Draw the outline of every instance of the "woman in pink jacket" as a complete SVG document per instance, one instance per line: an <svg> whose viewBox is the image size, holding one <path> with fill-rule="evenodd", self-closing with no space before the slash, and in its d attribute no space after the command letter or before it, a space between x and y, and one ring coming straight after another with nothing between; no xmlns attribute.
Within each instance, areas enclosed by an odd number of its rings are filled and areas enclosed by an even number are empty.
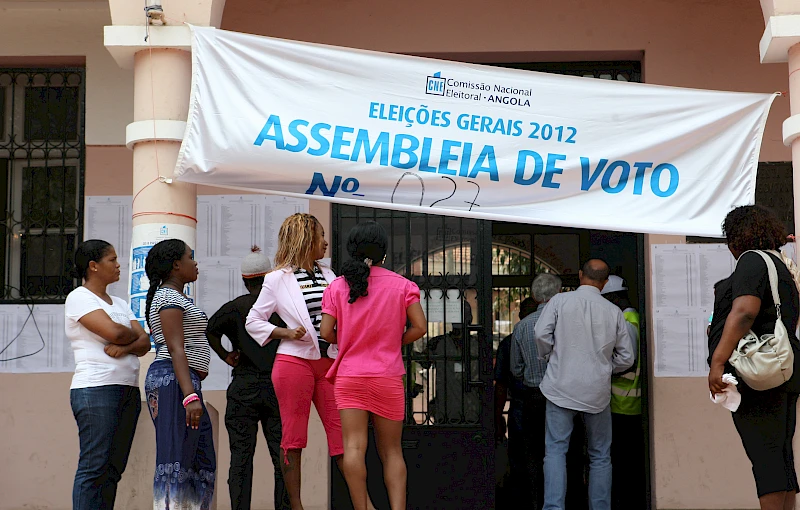
<svg viewBox="0 0 800 510"><path fill-rule="evenodd" d="M402 429L405 411L404 368L401 347L422 337L427 332L427 322L420 304L420 291L416 284L382 266L386 256L387 238L385 230L376 222L363 222L354 227L349 234L347 249L351 258L342 267L343 276L334 280L324 293L321 336L339 348L339 353L328 373L328 378L334 380L336 400L341 418L344 443L343 470L355 510L367 510L369 506L366 484L365 457L368 439L368 421L371 416L374 424L378 452L383 464L384 476L392 510L404 510L406 506L406 467L401 446ZM412 325L406 330L408 320Z"/></svg>
<svg viewBox="0 0 800 510"><path fill-rule="evenodd" d="M323 228L313 215L297 213L287 218L279 230L279 246L275 258L275 270L265 276L261 292L246 320L246 328L249 334L262 345L274 340L280 340L272 373L272 379L278 401L282 427L283 475L293 510L303 510L300 495L301 480L300 471L301 451L307 445L309 413L313 401L326 431L330 455L340 463L343 450L340 418L337 412L332 384L324 377L336 358L337 348L319 338L323 293L336 274L319 262L327 248ZM268 321L273 313L277 313L286 324L287 328L276 327Z"/></svg>

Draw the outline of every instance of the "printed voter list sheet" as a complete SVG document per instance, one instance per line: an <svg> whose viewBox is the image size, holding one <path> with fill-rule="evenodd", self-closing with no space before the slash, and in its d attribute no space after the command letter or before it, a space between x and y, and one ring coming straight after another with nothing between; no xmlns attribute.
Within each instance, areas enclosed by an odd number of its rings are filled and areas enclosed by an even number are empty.
<svg viewBox="0 0 800 510"><path fill-rule="evenodd" d="M132 235L132 196L88 196L84 199L86 204L84 238L105 240L113 245L116 251L120 265L120 280L110 285L107 290L109 294L127 300L128 292L130 247Z"/></svg>
<svg viewBox="0 0 800 510"><path fill-rule="evenodd" d="M682 244L678 245L653 245L651 252L652 273L651 282L653 299L655 360L655 377L701 377L707 375L708 368L706 361L708 349L706 331L714 304L714 284L720 280L729 277L735 268L735 261L724 244Z"/></svg>
<svg viewBox="0 0 800 510"><path fill-rule="evenodd" d="M211 258L198 258L199 276L197 282L197 305L210 317L225 303L247 292L242 281L241 268L242 257L215 257Z"/></svg>
<svg viewBox="0 0 800 510"><path fill-rule="evenodd" d="M247 292L242 282L241 271L241 257L215 257L213 258L198 258L198 265L200 273L197 283L197 304L206 314L210 318L226 303ZM230 383L232 375L232 368L223 361L212 350L210 367L208 376L203 382L203 390L225 390ZM223 337L222 343L225 348L230 351L232 346L227 337Z"/></svg>
<svg viewBox="0 0 800 510"><path fill-rule="evenodd" d="M3 340L0 346L0 372L29 373L54 372L74 372L74 358L70 344L66 338L64 327L64 305L34 305L32 310L26 305L4 306L0 316L0 332Z"/></svg>
<svg viewBox="0 0 800 510"><path fill-rule="evenodd" d="M278 246L278 236L281 225L286 218L296 213L308 213L309 209L309 201L306 199L301 199L271 195L267 195L265 198L264 223L265 227L265 238L264 245L259 245L267 257L273 262Z"/></svg>
<svg viewBox="0 0 800 510"><path fill-rule="evenodd" d="M700 306L713 309L714 299L714 285L721 280L728 278L735 271L736 261L728 249L727 245L721 244L700 244L695 245L698 253L698 289L700 293L700 297L699 302Z"/></svg>
<svg viewBox="0 0 800 510"><path fill-rule="evenodd" d="M694 245L653 245L651 253L653 294L654 307L680 308L697 306L699 298L697 286L697 265L698 261L697 252Z"/></svg>
<svg viewBox="0 0 800 510"><path fill-rule="evenodd" d="M708 375L708 346L706 332L708 317L711 313L712 308L695 310L659 309L655 311L654 323L655 341L655 365L654 376L659 377L703 377Z"/></svg>
<svg viewBox="0 0 800 510"><path fill-rule="evenodd" d="M272 261L277 250L277 239L280 226L287 217L297 212L308 213L308 199L303 199L257 194L252 195L208 195L198 197L198 221L197 240L199 257L223 257L227 256L242 257L249 253L252 246L257 245Z"/></svg>

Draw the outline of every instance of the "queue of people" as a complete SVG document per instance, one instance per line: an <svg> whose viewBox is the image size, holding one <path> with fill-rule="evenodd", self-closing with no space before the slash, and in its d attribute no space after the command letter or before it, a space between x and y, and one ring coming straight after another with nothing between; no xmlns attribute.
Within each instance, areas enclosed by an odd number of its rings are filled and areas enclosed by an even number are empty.
<svg viewBox="0 0 800 510"><path fill-rule="evenodd" d="M84 284L69 294L65 307L67 333L75 353L76 367L70 400L78 427L81 451L73 492L73 509L113 509L117 485L125 469L141 407L138 385L139 360L154 343L156 354L145 379L146 402L156 431L156 462L153 485L154 508L209 509L214 495L217 470L211 423L203 398L201 381L208 376L211 350L235 369L228 392L225 422L230 441L231 461L228 480L232 509L250 509L252 489L252 466L260 421L275 469L275 508L301 510L300 456L307 443L310 408L313 402L324 424L330 453L346 477L355 510L374 509L367 494L365 460L368 422L374 423L392 510L406 508L406 468L400 444L405 411L402 347L419 339L428 331L417 285L383 267L388 241L385 230L376 222L359 223L350 233L347 249L352 259L344 264L341 278L320 261L327 247L321 224L312 215L297 213L286 219L281 227L274 271L267 257L255 250L242 261L242 278L247 293L222 306L210 319L184 293L185 286L198 278L199 271L191 247L176 239L161 241L151 248L144 267L150 284L146 300L147 335L124 300L107 295L107 286L119 280L120 268L114 248L106 241L90 240L79 245L75 259L75 275ZM232 352L221 345L223 335L232 342Z"/></svg>
<svg viewBox="0 0 800 510"><path fill-rule="evenodd" d="M75 354L76 368L69 397L79 432L80 455L73 488L73 509L113 508L118 484L125 469L141 407L138 385L139 360L155 344L156 354L145 379L145 400L156 431L156 462L153 481L154 508L208 509L214 494L217 470L211 423L202 396L202 380L208 375L211 350L233 368L225 419L232 454L228 480L232 509L250 509L253 459L260 421L275 469L275 508L302 509L300 460L307 443L310 408L315 405L325 428L330 453L344 474L355 510L374 509L366 490L367 424L373 423L392 510L406 507L406 468L400 445L406 407L401 348L425 335L427 328L417 285L383 267L389 239L377 222L363 222L351 230L346 247L350 256L339 277L320 261L327 247L321 224L310 214L294 214L281 225L275 267L256 249L241 262L245 294L224 305L209 319L183 292L200 274L190 246L174 238L152 246L144 267L150 284L146 301L147 334L122 299L108 294L106 288L121 276L114 246L99 240L83 241L75 253L75 276L83 282L65 300L65 329ZM588 504L591 509L637 508L644 504L640 320L628 297L626 284L600 259L591 259L582 266L578 290L562 293L559 277L541 273L532 282L532 299L522 302L519 324L500 344L496 368L496 438L504 436L503 406L508 392L511 397L508 431L515 505L519 508L567 509L568 480L582 477L583 462L567 462L572 448L588 452ZM758 205L735 208L722 223L727 243L738 264L733 274L715 285L714 313L708 330L711 397L727 390L727 375L737 373L729 360L745 333L770 334L779 320L785 325L794 354L794 375L785 384L759 392L740 380L741 405L731 416L752 467L762 510L793 509L798 486L792 449L800 384L797 329L800 311L799 270L777 252L788 238L781 221ZM778 307L771 291L767 259L776 267ZM222 336L230 339L233 351L223 348Z"/></svg>
<svg viewBox="0 0 800 510"><path fill-rule="evenodd" d="M561 293L562 282L556 275L540 274L534 279L531 291L535 312L524 313L525 307L521 306L520 319L511 336L501 342L495 367L496 386L502 388L495 395L495 422L503 422L502 407L506 400L502 389L509 388L511 396L508 430L512 499L516 508L547 509L581 508L608 509L641 508L644 504L644 481L637 488L631 483L642 470L644 446L641 419L641 392L638 338L638 314L630 305L624 280L610 273L608 265L598 258L585 262L579 274L580 286L576 291ZM587 502L580 497L582 491L572 485L577 482L582 486L584 466L583 453L585 441L588 455L589 475ZM618 427L629 434L614 435L618 414L631 417ZM642 452L641 463L636 459L630 457L629 452ZM616 487L625 476L631 476L623 486ZM567 486L571 486L571 501L567 496Z"/></svg>

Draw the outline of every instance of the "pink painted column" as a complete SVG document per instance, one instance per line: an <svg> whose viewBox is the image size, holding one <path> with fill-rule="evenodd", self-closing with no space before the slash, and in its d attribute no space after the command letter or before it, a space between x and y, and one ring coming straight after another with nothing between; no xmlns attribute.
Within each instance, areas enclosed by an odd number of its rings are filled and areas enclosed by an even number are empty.
<svg viewBox="0 0 800 510"><path fill-rule="evenodd" d="M789 80L790 117L787 121L800 114L800 44L796 44L789 49L788 54ZM795 235L800 227L800 137L796 137L791 140L792 159L793 167L793 185L794 219L795 231ZM784 138L786 141L787 129L787 125L785 122L784 127Z"/></svg>
<svg viewBox="0 0 800 510"><path fill-rule="evenodd" d="M783 140L785 145L791 147L793 167L794 223L796 231L800 230L800 139L800 79L800 31L800 2L793 0L760 0L765 23L765 29L759 44L761 63L779 63L788 62L789 80L790 117L783 122Z"/></svg>

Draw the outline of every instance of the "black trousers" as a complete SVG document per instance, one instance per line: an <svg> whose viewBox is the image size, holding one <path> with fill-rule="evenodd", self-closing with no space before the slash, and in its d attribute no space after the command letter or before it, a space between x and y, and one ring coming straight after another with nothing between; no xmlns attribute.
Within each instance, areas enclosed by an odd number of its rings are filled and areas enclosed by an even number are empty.
<svg viewBox="0 0 800 510"><path fill-rule="evenodd" d="M612 443L611 450L613 481L612 486L612 509L621 510L640 508L646 508L646 481L645 472L646 468L645 457L644 431L641 415L625 415L612 413Z"/></svg>
<svg viewBox="0 0 800 510"><path fill-rule="evenodd" d="M545 407L546 401L540 390L537 388L528 390L521 398L513 398L509 409L508 440L509 461L511 474L512 498L515 509L539 509L543 507L544 487L543 462L545 453Z"/></svg>
<svg viewBox="0 0 800 510"><path fill-rule="evenodd" d="M233 379L227 391L227 405L225 420L230 442L231 460L228 480L232 510L250 510L251 506L253 473L253 461L257 440L259 421L262 427L274 468L274 504L276 509L288 510L291 508L287 492L284 485L280 461L281 423L277 400L270 375L254 369L240 367L235 370Z"/></svg>

